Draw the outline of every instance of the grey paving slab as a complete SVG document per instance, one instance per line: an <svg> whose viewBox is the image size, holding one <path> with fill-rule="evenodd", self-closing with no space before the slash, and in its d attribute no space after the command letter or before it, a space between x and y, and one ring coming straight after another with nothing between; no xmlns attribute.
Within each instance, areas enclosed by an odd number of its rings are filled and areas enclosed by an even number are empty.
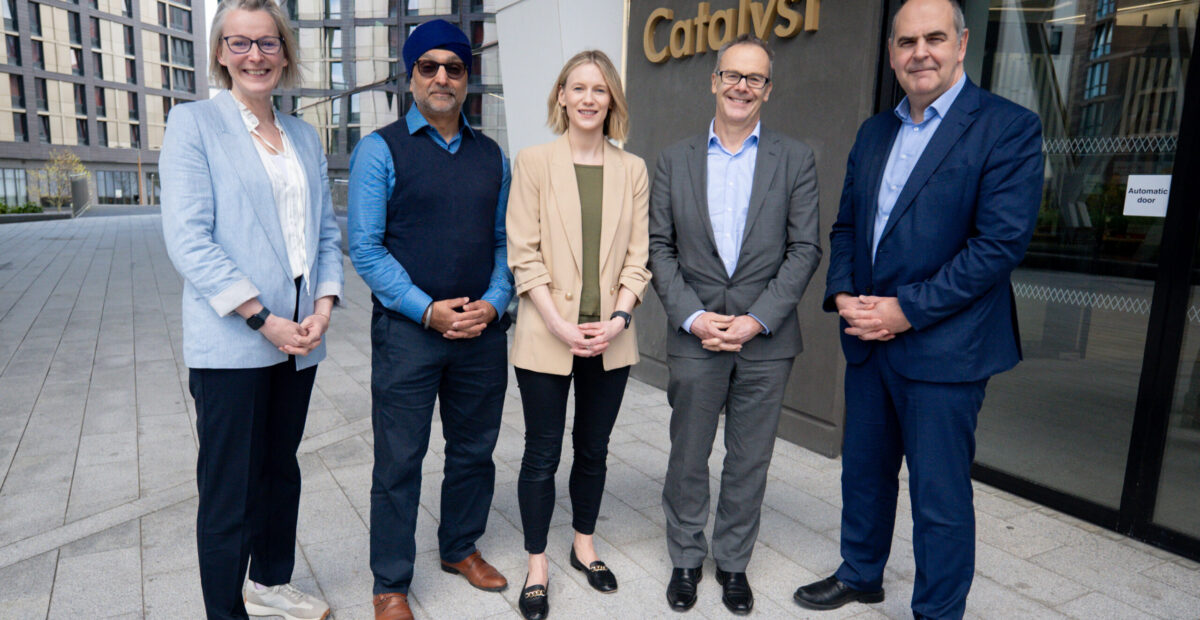
<svg viewBox="0 0 1200 620"><path fill-rule="evenodd" d="M179 323L181 282L165 256L157 214L0 226L0 471L0 618L76 617L191 618L202 614L194 533L196 436ZM978 531L977 575L966 613L969 618L1192 618L1200 607L1200 565L988 487L976 484ZM333 318L326 361L320 365L299 460L304 481L295 583L328 599L338 619L372 618L368 534L373 441L370 420L370 293L347 261L345 298ZM670 568L662 532L661 488L669 446L670 409L661 390L630 380L610 443L608 483L596 534L597 549L621 581L618 594L596 595L565 560L573 536L568 485L571 440L565 438L549 541L552 605L556 617L679 618L662 603ZM800 609L790 601L795 587L828 574L837 567L841 463L779 441L774 451L759 538L748 573L756 593L756 618L906 618L915 576L906 472L902 472L896 532L885 578L886 602L817 614ZM525 427L518 389L510 372L496 461L496 487L488 531L477 544L514 585L504 594L483 593L438 569L437 535L444 450L440 417L433 415L429 453L425 458L416 536L418 555L412 603L417 618L512 618L526 567L516 490ZM699 604L687 617L727 618L708 560ZM709 462L714 503L725 449L718 439Z"/></svg>

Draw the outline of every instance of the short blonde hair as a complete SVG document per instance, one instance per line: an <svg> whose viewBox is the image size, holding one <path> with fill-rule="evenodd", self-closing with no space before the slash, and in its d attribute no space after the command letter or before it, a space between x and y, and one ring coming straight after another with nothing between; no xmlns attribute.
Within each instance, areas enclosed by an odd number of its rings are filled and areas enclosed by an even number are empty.
<svg viewBox="0 0 1200 620"><path fill-rule="evenodd" d="M569 127L569 119L565 109L558 104L558 96L561 89L565 88L567 78L574 69L586 64L594 64L600 71L610 92L610 103L603 129L604 135L611 139L619 141L625 140L629 132L629 114L628 107L619 75L613 63L604 52L597 50L586 50L575 55L565 63L555 82L548 99L548 116L547 125L557 134L563 134Z"/></svg>
<svg viewBox="0 0 1200 620"><path fill-rule="evenodd" d="M283 68L279 86L285 88L299 87L302 78L297 50L296 40L286 16L276 0L220 0L210 30L210 39L209 43L210 57L209 69L210 77L219 87L229 90L232 86L232 78L227 68L218 61L218 52L224 44L224 21L228 14L234 10L257 11L265 11L272 17L282 42L282 53L287 63Z"/></svg>

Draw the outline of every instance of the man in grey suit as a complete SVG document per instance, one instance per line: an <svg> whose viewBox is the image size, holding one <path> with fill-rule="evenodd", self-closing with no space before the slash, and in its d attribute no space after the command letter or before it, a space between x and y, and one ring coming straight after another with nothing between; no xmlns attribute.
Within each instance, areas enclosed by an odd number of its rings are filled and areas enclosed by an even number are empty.
<svg viewBox="0 0 1200 620"><path fill-rule="evenodd" d="M683 612L693 607L708 547L704 531L709 511L709 460L721 410L725 410L725 457L711 546L725 606L735 614L750 613L754 599L745 574L757 535L763 495L785 388L793 361L802 348L796 307L820 259L817 183L813 152L803 143L761 128L760 113L771 92L771 52L762 40L745 34L721 47L711 81L717 111L708 131L670 146L658 159L650 201L650 264L653 285L667 313L671 450L663 495L669 553L674 567L666 595L671 608Z"/></svg>

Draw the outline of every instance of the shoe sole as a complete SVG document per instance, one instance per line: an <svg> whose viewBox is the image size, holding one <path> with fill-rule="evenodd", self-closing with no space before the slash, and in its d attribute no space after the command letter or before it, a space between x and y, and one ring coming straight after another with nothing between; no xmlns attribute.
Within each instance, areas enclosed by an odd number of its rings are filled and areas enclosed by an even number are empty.
<svg viewBox="0 0 1200 620"><path fill-rule="evenodd" d="M296 617L276 608L257 605L244 600L244 605L248 615L253 616L280 617L286 620L311 620ZM318 620L326 620L330 613L328 609Z"/></svg>
<svg viewBox="0 0 1200 620"><path fill-rule="evenodd" d="M822 611L826 611L839 608L847 604L856 602L866 604L876 604L885 601L885 593L881 591L876 593L864 593L842 603L835 605L823 605L810 602L794 594L793 599L798 605L807 609Z"/></svg>
<svg viewBox="0 0 1200 620"><path fill-rule="evenodd" d="M489 588L480 586L473 583L472 584L468 578L467 581L471 586L483 591L492 592L502 592L507 589L508 585L507 583L502 586ZM462 574L462 572L449 566L442 564L441 569L445 572L450 574L461 575L466 579L466 576Z"/></svg>

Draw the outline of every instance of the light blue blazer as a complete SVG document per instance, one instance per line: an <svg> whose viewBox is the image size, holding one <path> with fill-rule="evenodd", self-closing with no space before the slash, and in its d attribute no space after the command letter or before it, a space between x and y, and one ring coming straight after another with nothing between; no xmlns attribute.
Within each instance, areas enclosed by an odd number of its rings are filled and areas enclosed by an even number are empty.
<svg viewBox="0 0 1200 620"><path fill-rule="evenodd" d="M182 311L185 362L189 368L259 368L285 362L287 357L232 310L255 295L274 314L291 320L296 307L296 291L270 181L235 100L227 90L212 99L175 106L170 112L160 159L162 221L167 253L184 280ZM293 116L279 115L280 123L296 150L306 174L310 197L306 223L307 253L311 282L302 282L299 298L299 321L314 312L314 300L325 295L341 295L344 279L339 230L332 209L325 154L314 128ZM296 356L297 370L313 366L325 357L324 343L305 356Z"/></svg>

